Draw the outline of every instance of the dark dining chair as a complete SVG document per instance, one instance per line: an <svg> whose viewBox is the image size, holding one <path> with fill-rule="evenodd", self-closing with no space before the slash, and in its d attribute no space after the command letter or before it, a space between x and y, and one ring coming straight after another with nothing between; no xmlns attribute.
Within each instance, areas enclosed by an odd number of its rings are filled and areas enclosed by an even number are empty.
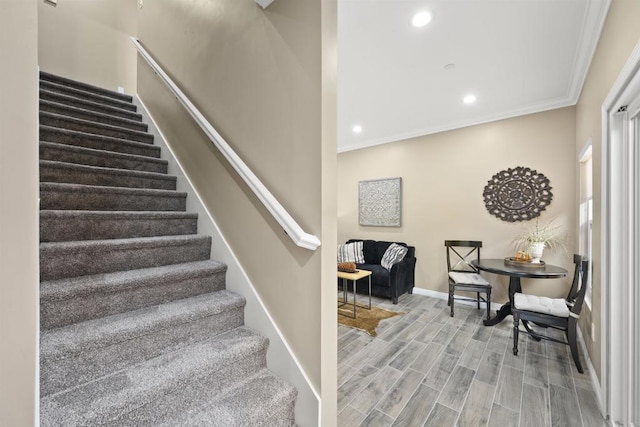
<svg viewBox="0 0 640 427"><path fill-rule="evenodd" d="M446 254L448 275L449 289L448 305L450 306L450 315L454 318L454 303L455 299L477 302L477 308L480 309L480 302L486 303L487 319L490 319L491 292L492 288L489 282L479 274L479 270L470 263L473 260L479 261L482 241L445 240ZM455 297L456 291L464 291L476 293L477 298L461 297ZM485 294L487 298L482 298L481 294Z"/></svg>
<svg viewBox="0 0 640 427"><path fill-rule="evenodd" d="M519 332L527 334L538 340L543 339L569 345L574 362L579 372L584 373L580 361L577 344L577 326L586 291L589 268L589 260L579 255L574 255L574 261L576 265L573 282L567 298L551 298L519 293L515 293L512 311L514 324L513 335L514 343L513 354L518 355L518 346ZM567 341L540 334L529 328L525 331L519 329L519 321L526 322L531 322L543 328L551 328L563 331Z"/></svg>
<svg viewBox="0 0 640 427"><path fill-rule="evenodd" d="M573 256L573 261L575 266L573 280L566 299L566 303L568 307L572 307L575 304L579 290L579 285L580 279L579 270L581 267L581 262L583 258L581 255L575 254Z"/></svg>

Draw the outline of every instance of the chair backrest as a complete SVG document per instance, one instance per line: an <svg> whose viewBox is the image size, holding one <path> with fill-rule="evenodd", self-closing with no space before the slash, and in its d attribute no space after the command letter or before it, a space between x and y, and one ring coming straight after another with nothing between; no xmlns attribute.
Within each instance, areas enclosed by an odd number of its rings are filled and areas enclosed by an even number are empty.
<svg viewBox="0 0 640 427"><path fill-rule="evenodd" d="M478 269L469 263L473 260L479 261L480 257L480 249L482 246L482 242L480 241L444 240L444 246L446 247L447 263L447 268L449 272L473 272L478 273Z"/></svg>
<svg viewBox="0 0 640 427"><path fill-rule="evenodd" d="M573 305L576 301L577 295L579 288L580 276L579 272L581 268L581 264L583 260L583 256L574 253L573 258L574 266L575 264L574 273L572 283L567 296L566 300L569 305Z"/></svg>
<svg viewBox="0 0 640 427"><path fill-rule="evenodd" d="M581 279L580 282L580 288L577 293L575 301L572 306L570 311L575 315L579 315L584 301L588 284L589 264L589 260L581 256L581 260L580 267L578 273Z"/></svg>

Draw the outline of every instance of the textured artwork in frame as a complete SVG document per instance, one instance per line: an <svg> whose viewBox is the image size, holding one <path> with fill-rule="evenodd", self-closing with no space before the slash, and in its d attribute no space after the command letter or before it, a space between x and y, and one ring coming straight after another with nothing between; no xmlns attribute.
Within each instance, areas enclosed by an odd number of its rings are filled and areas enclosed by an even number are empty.
<svg viewBox="0 0 640 427"><path fill-rule="evenodd" d="M391 178L385 179L362 181L359 182L359 224L363 226L401 227L401 192L402 178Z"/></svg>

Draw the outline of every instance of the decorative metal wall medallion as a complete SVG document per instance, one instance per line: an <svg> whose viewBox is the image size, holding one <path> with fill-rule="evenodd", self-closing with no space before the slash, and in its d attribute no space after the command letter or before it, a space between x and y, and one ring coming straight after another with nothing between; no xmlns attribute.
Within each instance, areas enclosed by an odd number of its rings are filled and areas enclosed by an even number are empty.
<svg viewBox="0 0 640 427"><path fill-rule="evenodd" d="M488 212L506 222L526 221L538 217L552 201L553 196L549 179L541 173L526 167L517 167L504 170L494 175L484 188L483 197Z"/></svg>

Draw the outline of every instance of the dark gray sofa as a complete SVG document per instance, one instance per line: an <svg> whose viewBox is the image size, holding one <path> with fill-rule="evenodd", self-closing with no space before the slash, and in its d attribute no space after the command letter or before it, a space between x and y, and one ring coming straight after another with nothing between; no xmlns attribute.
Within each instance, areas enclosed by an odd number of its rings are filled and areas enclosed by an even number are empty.
<svg viewBox="0 0 640 427"><path fill-rule="evenodd" d="M392 300L393 304L397 304L399 296L405 293L412 294L414 285L416 259L415 254L415 247L406 244L401 242L395 242L400 245L407 247L408 251L403 260L393 265L390 271L381 266L381 261L384 254L388 247L394 242L354 239L350 239L347 243L362 241L363 245L364 264L356 264L356 268L372 271L371 283L372 295L388 298ZM368 294L368 278L358 280L356 289L358 293Z"/></svg>

